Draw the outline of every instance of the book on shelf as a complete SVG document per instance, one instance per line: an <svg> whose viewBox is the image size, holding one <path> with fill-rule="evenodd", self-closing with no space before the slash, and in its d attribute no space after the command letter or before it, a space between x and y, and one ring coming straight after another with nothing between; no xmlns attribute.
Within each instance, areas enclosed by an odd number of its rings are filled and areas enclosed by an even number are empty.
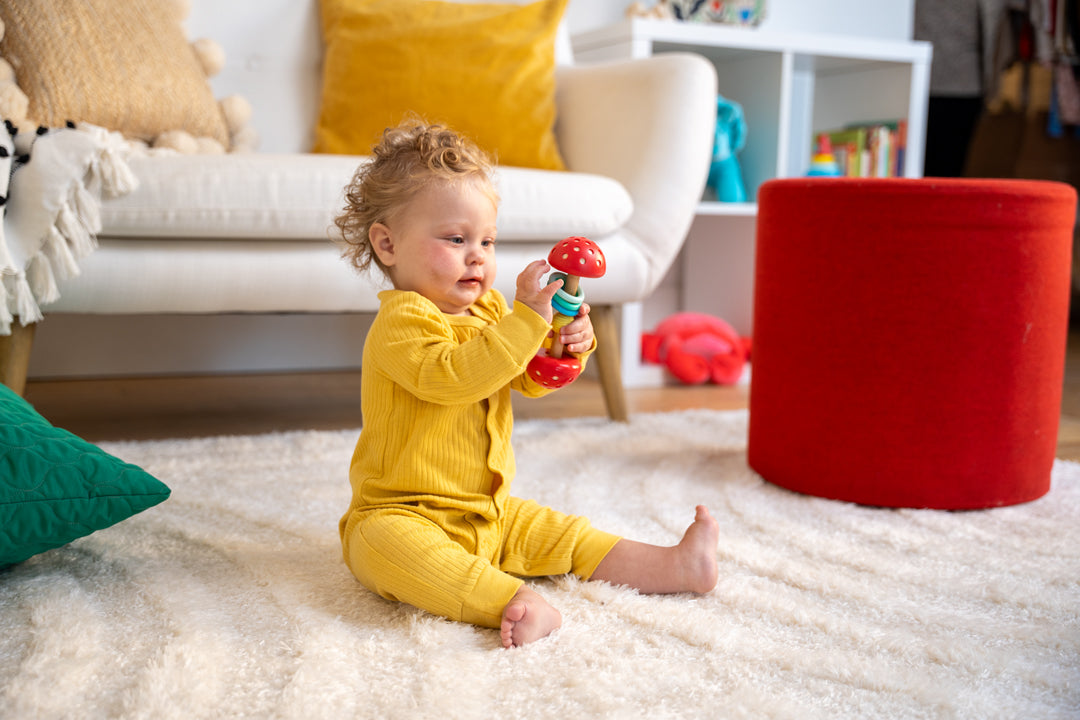
<svg viewBox="0 0 1080 720"><path fill-rule="evenodd" d="M897 120L871 123L859 123L817 133L818 145L822 136L827 137L831 145L833 154L842 175L853 177L902 177L906 144L907 120Z"/></svg>

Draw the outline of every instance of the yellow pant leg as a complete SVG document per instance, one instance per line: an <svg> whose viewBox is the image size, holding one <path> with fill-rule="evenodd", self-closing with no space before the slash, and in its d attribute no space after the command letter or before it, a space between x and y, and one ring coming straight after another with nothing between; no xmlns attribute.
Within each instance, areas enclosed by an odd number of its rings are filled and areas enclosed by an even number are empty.
<svg viewBox="0 0 1080 720"><path fill-rule="evenodd" d="M503 515L503 552L499 565L502 570L518 576L539 576L572 573L584 579L589 579L601 561L619 540L618 536L598 530L584 517L567 515L540 505L534 501L510 497Z"/></svg>
<svg viewBox="0 0 1080 720"><path fill-rule="evenodd" d="M464 546L460 538L456 540L432 520L406 510L389 508L367 512L349 523L346 561L353 573L362 584L385 598L406 603L450 619L493 628L499 628L503 609L521 586L522 581L496 569L488 559L472 554L473 548Z"/></svg>

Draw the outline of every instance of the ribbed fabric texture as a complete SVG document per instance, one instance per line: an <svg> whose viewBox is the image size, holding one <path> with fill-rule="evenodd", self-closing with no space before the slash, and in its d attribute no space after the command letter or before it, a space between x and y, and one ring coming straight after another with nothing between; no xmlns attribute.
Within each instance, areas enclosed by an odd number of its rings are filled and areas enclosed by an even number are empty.
<svg viewBox="0 0 1080 720"><path fill-rule="evenodd" d="M447 316L417 293L393 290L380 293L381 307L365 342L362 387L363 426L350 469L354 498L340 525L345 561L360 581L378 593L451 618L497 627L502 608L522 583L499 570L508 538L512 538L508 569L519 574L546 574L578 571L587 577L618 538L593 530L587 522L531 504L527 513L520 512L521 502L508 497L515 466L511 442L512 427L511 388L533 398L551 392L531 381L523 371L546 337L551 325L528 307L516 302L511 313L503 296L493 289L473 306L473 316Z"/></svg>
<svg viewBox="0 0 1080 720"><path fill-rule="evenodd" d="M423 502L494 518L493 495L502 480L512 478L515 467L509 439L512 430L511 385L529 397L547 393L522 373L539 348L550 327L536 312L519 303L511 313L498 291L489 292L473 307L474 316L449 316L417 293L392 290L380 293L381 308L365 340L362 387L363 430L352 462L353 507Z"/></svg>

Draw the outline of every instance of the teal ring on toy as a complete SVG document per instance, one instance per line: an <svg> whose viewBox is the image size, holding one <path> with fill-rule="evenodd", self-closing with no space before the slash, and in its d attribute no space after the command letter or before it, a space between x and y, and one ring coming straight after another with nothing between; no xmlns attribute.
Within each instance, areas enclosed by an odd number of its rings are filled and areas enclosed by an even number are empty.
<svg viewBox="0 0 1080 720"><path fill-rule="evenodd" d="M569 317L576 317L580 309L581 305L580 303L571 305L567 304L562 299L557 296L552 298L552 307L556 312Z"/></svg>
<svg viewBox="0 0 1080 720"><path fill-rule="evenodd" d="M552 303L553 309L562 314L571 317L575 317L581 308L582 301L572 302L567 302L566 299L557 295L552 298Z"/></svg>
<svg viewBox="0 0 1080 720"><path fill-rule="evenodd" d="M564 286L568 277L566 273L558 272L553 272L548 279L548 285L558 280L563 280Z"/></svg>
<svg viewBox="0 0 1080 720"><path fill-rule="evenodd" d="M571 295L561 288L556 291L555 297L559 298L561 302L570 307L575 307L580 308L584 300L583 292L579 286L576 295Z"/></svg>
<svg viewBox="0 0 1080 720"><path fill-rule="evenodd" d="M561 288L556 293L552 300L553 309L560 314L570 317L576 317L584 301L584 295L582 290L579 286L576 295L571 295ZM565 281L567 276L563 273L553 273L549 278L549 283L559 280Z"/></svg>

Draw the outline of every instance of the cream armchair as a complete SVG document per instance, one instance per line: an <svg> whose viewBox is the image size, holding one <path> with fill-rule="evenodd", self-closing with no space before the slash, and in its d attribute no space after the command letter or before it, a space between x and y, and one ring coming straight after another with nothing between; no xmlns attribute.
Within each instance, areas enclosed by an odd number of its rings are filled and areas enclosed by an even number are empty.
<svg viewBox="0 0 1080 720"><path fill-rule="evenodd" d="M47 313L371 313L378 308L376 293L385 285L377 276L357 277L327 240L333 214L342 204L342 189L363 158L307 154L317 113L320 44L316 2L242 0L212 14L197 2L188 34L216 38L231 62L214 81L215 95L242 94L254 105L254 124L262 137L260 152L246 154L133 158L130 165L141 184L132 194L103 202L99 248L83 261L81 276L60 284L60 300L44 308ZM704 186L713 138L716 79L712 65L696 55L676 54L602 65L572 65L565 31L561 34L557 83L557 140L569 172L500 168L499 289L512 298L516 269L546 255L555 242L568 235L587 235L605 251L611 272L585 286L599 341L596 359L610 417L628 417L619 370L618 307L650 296L678 254ZM19 330L0 341L0 379L19 390L24 382L33 330Z"/></svg>

